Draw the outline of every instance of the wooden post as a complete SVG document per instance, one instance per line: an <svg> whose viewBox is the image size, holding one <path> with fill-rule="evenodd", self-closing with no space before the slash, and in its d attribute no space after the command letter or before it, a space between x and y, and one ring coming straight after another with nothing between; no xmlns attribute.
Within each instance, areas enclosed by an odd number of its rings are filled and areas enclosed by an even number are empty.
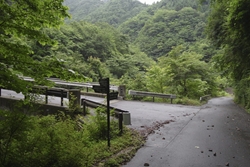
<svg viewBox="0 0 250 167"><path fill-rule="evenodd" d="M85 117L86 113L86 101L85 100L81 101L83 102L83 114Z"/></svg>
<svg viewBox="0 0 250 167"><path fill-rule="evenodd" d="M61 90L61 106L63 106L63 90Z"/></svg>
<svg viewBox="0 0 250 167"><path fill-rule="evenodd" d="M48 88L45 88L45 104L48 104Z"/></svg>
<svg viewBox="0 0 250 167"><path fill-rule="evenodd" d="M119 120L119 134L122 135L123 131L123 113L121 112L120 111L118 116Z"/></svg>

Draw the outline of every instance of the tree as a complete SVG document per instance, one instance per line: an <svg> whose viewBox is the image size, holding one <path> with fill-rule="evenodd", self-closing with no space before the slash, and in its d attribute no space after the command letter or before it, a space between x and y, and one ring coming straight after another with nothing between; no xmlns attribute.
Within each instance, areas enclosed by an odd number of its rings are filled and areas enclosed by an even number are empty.
<svg viewBox="0 0 250 167"><path fill-rule="evenodd" d="M192 44L198 41L204 37L203 32L205 25L205 16L204 14L193 9L189 7L185 7L179 11L162 9L155 11L154 16L150 17L141 30L138 35L136 42L143 52L147 53L150 56L156 59L158 57L166 55L170 50L171 52L172 47L186 43L188 45Z"/></svg>
<svg viewBox="0 0 250 167"><path fill-rule="evenodd" d="M6 88L12 89L18 92L25 92L28 83L18 77L21 75L34 77L35 81L34 84L45 83L44 77L55 76L66 77L70 72L65 69L62 62L61 62L54 57L47 57L41 61L35 60L32 56L34 53L29 44L37 42L43 45L47 44L51 45L55 43L44 32L45 28L57 27L64 22L64 18L69 16L67 13L67 7L62 5L63 0L42 0L44 1L36 0L1 0L0 3L0 61L1 59L0 68L0 86Z"/></svg>
<svg viewBox="0 0 250 167"><path fill-rule="evenodd" d="M164 69L165 76L168 76L169 79L165 81L167 86L171 87L170 91L173 91L169 93L177 93L178 95L196 99L205 94L211 93L213 88L214 82L213 73L206 62L202 61L203 56L194 52L189 51L185 51L181 45L176 47L169 53L167 57L165 56L159 58L158 61L159 66Z"/></svg>
<svg viewBox="0 0 250 167"><path fill-rule="evenodd" d="M167 69L160 66L156 64L155 64L150 67L152 68L149 68L146 74L146 77L147 89L153 92L164 93L168 92L167 91L167 83L170 78L169 77L166 71Z"/></svg>
<svg viewBox="0 0 250 167"><path fill-rule="evenodd" d="M247 84L250 72L250 65L249 67L250 59L250 32L249 28L250 24L248 20L250 15L250 2L247 0L235 0L229 1L223 0L221 1L217 0L213 0L211 3L212 9L210 15L207 29L207 33L210 40L214 43L217 48L222 48L223 53L216 57L217 62L224 74L232 78L235 84L235 93L237 102L241 103L246 106L245 101L249 101L250 97L248 96L249 84ZM241 93L244 92L244 94Z"/></svg>

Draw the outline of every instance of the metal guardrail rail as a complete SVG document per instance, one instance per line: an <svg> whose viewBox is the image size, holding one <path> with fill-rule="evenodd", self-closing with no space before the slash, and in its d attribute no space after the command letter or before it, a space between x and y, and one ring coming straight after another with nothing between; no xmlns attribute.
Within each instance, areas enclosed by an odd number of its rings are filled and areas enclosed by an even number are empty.
<svg viewBox="0 0 250 167"><path fill-rule="evenodd" d="M81 87L90 88L92 89L94 85L101 85L98 82L88 83L72 82L64 81L57 78L48 78L46 79L53 82L57 85L60 85L71 86L83 88ZM119 87L114 85L110 85L110 90L118 91L118 89ZM24 80L29 81L33 81L35 80L30 77L22 77Z"/></svg>
<svg viewBox="0 0 250 167"><path fill-rule="evenodd" d="M81 100L81 106L83 106L85 104L88 106L95 108L102 106L102 107L106 107L107 106L101 103L96 102L83 98ZM129 111L127 111L120 109L110 106L110 110L114 110L117 114L120 112L125 113L129 113Z"/></svg>
<svg viewBox="0 0 250 167"><path fill-rule="evenodd" d="M207 100L212 96L210 95L206 95L201 97L200 98L200 102L206 100Z"/></svg>
<svg viewBox="0 0 250 167"><path fill-rule="evenodd" d="M176 95L170 94L164 94L160 93L148 92L141 91L129 90L128 94L134 96L146 96L153 97L153 101L154 101L154 97L165 98L171 99L171 103L172 105L172 100L176 98Z"/></svg>

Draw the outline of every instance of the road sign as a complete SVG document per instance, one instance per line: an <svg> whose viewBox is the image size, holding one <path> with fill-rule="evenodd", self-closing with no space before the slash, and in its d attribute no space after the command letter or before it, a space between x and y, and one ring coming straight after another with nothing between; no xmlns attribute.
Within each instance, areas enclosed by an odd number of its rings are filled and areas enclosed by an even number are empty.
<svg viewBox="0 0 250 167"><path fill-rule="evenodd" d="M104 78L106 79L99 79L99 82L100 86L104 87L108 87L108 83L109 85L108 81L109 83L108 78Z"/></svg>
<svg viewBox="0 0 250 167"><path fill-rule="evenodd" d="M109 100L119 99L118 98L118 92L110 92Z"/></svg>
<svg viewBox="0 0 250 167"><path fill-rule="evenodd" d="M97 85L93 85L93 88L96 93L107 93L107 87L105 87Z"/></svg>

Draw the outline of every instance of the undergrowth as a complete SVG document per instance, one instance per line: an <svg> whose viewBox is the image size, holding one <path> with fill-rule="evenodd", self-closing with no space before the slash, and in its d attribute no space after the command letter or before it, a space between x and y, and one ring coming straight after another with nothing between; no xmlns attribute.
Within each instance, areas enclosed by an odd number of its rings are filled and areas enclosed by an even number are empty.
<svg viewBox="0 0 250 167"><path fill-rule="evenodd" d="M43 116L31 116L23 113L16 109L11 111L2 109L0 112L0 166L5 167L35 167L81 167L104 166L118 166L124 162L129 160L144 141L142 137L136 132L125 127L122 135L120 135L116 118L111 120L111 146L107 147L107 136L106 115L101 110L97 110L95 116L90 116L82 121L85 123L79 125L78 119L73 119L61 113L56 116L55 115Z"/></svg>

